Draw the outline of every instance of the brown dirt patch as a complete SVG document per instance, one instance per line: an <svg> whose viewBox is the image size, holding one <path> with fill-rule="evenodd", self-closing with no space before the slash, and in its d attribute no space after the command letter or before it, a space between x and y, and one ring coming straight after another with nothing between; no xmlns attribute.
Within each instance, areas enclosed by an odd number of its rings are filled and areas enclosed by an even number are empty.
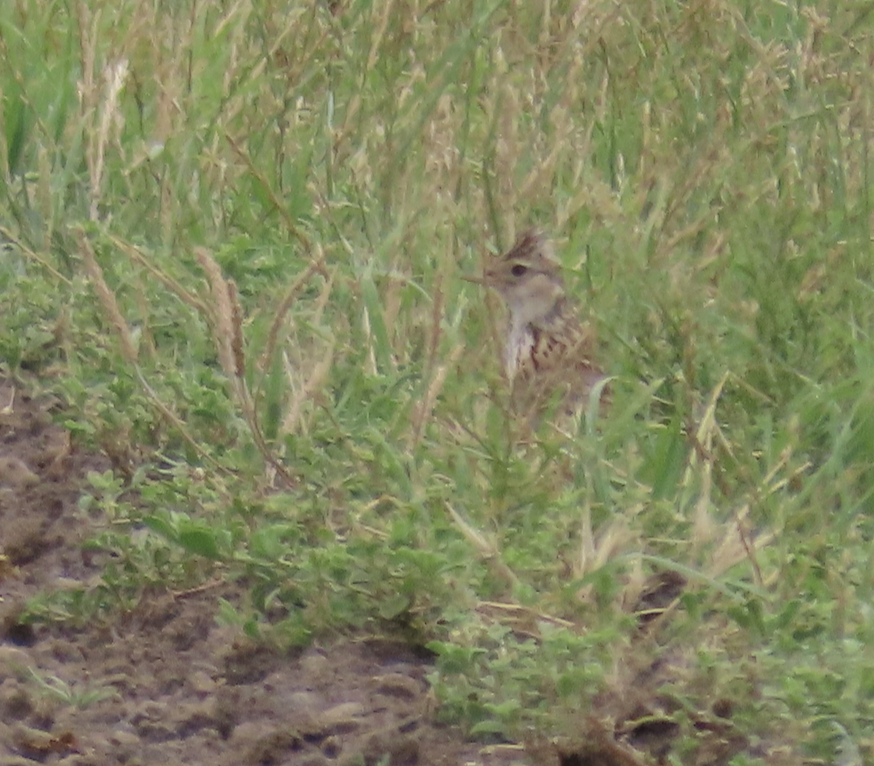
<svg viewBox="0 0 874 766"><path fill-rule="evenodd" d="M60 625L23 626L18 619L25 601L41 591L85 585L101 575L101 557L83 553L82 544L94 531L88 517L76 508L88 470L107 470L106 459L77 451L64 431L52 424L53 401L25 396L8 382L0 381L0 578L0 764L150 764L271 765L372 764L411 765L528 763L522 752L504 747L486 751L465 739L461 730L434 722L427 680L429 658L400 642L378 637L347 639L289 655L245 641L236 630L216 624L217 597L237 600L241 586L224 583L186 594L148 593L133 613L119 616L114 623L76 630Z"/></svg>

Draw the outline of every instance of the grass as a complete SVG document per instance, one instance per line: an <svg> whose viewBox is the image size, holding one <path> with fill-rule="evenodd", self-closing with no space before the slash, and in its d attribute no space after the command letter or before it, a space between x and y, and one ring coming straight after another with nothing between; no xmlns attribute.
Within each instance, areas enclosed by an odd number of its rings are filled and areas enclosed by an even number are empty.
<svg viewBox="0 0 874 766"><path fill-rule="evenodd" d="M82 708L86 708L105 699L118 697L118 692L111 688L98 687L78 688L55 676L45 676L29 667L22 675L29 681L39 695L47 698L60 705Z"/></svg>
<svg viewBox="0 0 874 766"><path fill-rule="evenodd" d="M660 712L683 732L672 757L685 764L703 756L694 723L728 704L733 726L771 763L789 746L815 762L854 750L871 761L874 684L872 596L872 326L870 5L863 3L627 3L391 2L160 4L5 3L0 10L0 238L0 359L7 374L39 373L70 402L75 438L110 455L114 473L95 477L81 512L100 509L113 521L94 543L119 554L96 591L50 595L32 608L34 618L80 619L130 606L151 582L182 588L215 576L244 576L252 586L248 607L219 606L220 617L265 640L295 645L330 630L399 629L439 652L433 681L443 712L483 736L568 736L590 717L626 715L619 704L658 655L676 668L659 682L674 703ZM603 363L615 377L614 409L569 441L547 431L525 447L513 442L500 367L500 305L463 277L530 223L554 233L570 284L600 334ZM642 642L633 607L653 575L677 571L690 585Z"/></svg>

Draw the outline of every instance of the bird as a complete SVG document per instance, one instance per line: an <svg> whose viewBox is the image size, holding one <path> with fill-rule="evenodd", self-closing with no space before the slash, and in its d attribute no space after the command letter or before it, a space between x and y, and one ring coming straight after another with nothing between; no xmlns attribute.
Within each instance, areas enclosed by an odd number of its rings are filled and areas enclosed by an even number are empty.
<svg viewBox="0 0 874 766"><path fill-rule="evenodd" d="M490 257L478 282L499 292L507 307L509 315L504 352L504 365L511 392L511 408L530 425L537 427L546 412L554 411L554 422L562 424L579 415L592 391L608 377L594 360L596 337L593 329L581 320L577 304L568 294L560 271L561 265L548 238L538 228L524 231L506 254ZM608 397L602 384L600 403L606 405Z"/></svg>

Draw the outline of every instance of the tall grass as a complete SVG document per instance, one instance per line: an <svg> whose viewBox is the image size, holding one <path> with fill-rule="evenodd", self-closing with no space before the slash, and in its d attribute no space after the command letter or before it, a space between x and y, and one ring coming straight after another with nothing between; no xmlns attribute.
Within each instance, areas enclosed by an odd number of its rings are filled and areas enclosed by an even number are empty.
<svg viewBox="0 0 874 766"><path fill-rule="evenodd" d="M133 598L145 582L192 582L212 571L246 572L253 587L248 609L222 608L222 616L269 640L298 643L327 628L393 623L440 651L435 684L447 715L461 716L476 732L567 731L577 715L604 712L605 699L622 699L657 655L682 668L660 680L680 702L666 717L696 719L718 700L731 700L738 730L777 751L795 738L814 757L833 758L838 729L870 758L874 666L863 650L871 642L872 286L870 179L871 19L867 4L552 2L540 5L509 2L154 3L5 3L0 10L1 357L7 372L52 374L76 414L69 427L113 456L118 476L93 477L93 500L125 522L147 524L154 536L108 532L98 542L118 549L127 566L106 573L106 591L58 596L52 608L73 617L114 604L107 593ZM554 234L569 282L600 336L603 365L615 376L615 406L569 441L547 429L527 445L515 440L499 361L503 315L497 299L460 279L532 223ZM658 624L658 640L642 648L634 612L650 582L673 571L689 583ZM143 505L118 504L128 485L141 491Z"/></svg>

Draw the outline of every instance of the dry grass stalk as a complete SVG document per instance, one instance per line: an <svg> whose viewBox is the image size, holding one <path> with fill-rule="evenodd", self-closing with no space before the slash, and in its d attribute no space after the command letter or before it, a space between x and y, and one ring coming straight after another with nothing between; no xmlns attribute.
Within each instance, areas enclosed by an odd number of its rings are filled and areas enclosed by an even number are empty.
<svg viewBox="0 0 874 766"><path fill-rule="evenodd" d="M435 368L442 330L445 298L443 283L444 276L442 272L437 275L435 281L431 314L431 331L429 335L425 365L424 377L430 380L424 399L414 411L414 420L412 432L411 448L419 443L427 420L431 416L436 398L443 386L448 370L455 366L464 347L459 343L453 348L446 363Z"/></svg>
<svg viewBox="0 0 874 766"><path fill-rule="evenodd" d="M427 422L432 417L437 398L442 390L449 370L455 368L464 350L464 346L458 342L451 350L446 360L431 371L431 378L423 399L415 409L414 416L415 420L411 448L420 442Z"/></svg>
<svg viewBox="0 0 874 766"><path fill-rule="evenodd" d="M245 380L245 352L243 332L243 314L234 280L225 279L219 265L205 248L195 248L195 256L206 274L214 302L205 315L210 323L220 363L224 372L232 382L234 395L251 432L256 445L264 458L290 487L297 483L286 468L275 455L263 436L254 403Z"/></svg>
<svg viewBox="0 0 874 766"><path fill-rule="evenodd" d="M298 431L300 424L303 405L321 385L327 376L332 366L336 341L332 338L322 357L314 367L307 381L294 396L291 401L286 415L283 420L281 429L284 434L290 434ZM286 364L287 375L293 387L293 375L289 364Z"/></svg>
<svg viewBox="0 0 874 766"><path fill-rule="evenodd" d="M38 264L56 279L68 286L72 284L71 280L62 274L44 257L30 248L9 229L0 225L0 236L9 244L13 245L21 253L29 259L34 261ZM0 108L0 119L2 119L2 108Z"/></svg>
<svg viewBox="0 0 874 766"><path fill-rule="evenodd" d="M334 282L334 273L325 269L323 253L319 247L318 255L303 272L292 283L283 297L273 317L265 346L257 365L260 375L256 391L260 391L265 377L271 368L281 332L292 306L305 286L316 272L320 274L326 279L317 302L315 323L317 324L332 291ZM289 405L281 427L283 433L294 433L300 429L303 405L319 387L326 377L333 363L335 344L333 337L304 384L294 395ZM287 376L294 391L295 384L290 362L286 358L285 363Z"/></svg>
<svg viewBox="0 0 874 766"><path fill-rule="evenodd" d="M362 313L362 328L364 336L367 340L367 361L366 368L367 374L375 377L378 373L378 368L376 358L376 352L368 308L364 305Z"/></svg>
<svg viewBox="0 0 874 766"><path fill-rule="evenodd" d="M243 313L239 298L238 288L233 280L229 279L226 282L228 291L228 295L231 306L231 318L232 332L230 344L234 366L235 375L238 380L243 381L245 376L245 362L243 330Z"/></svg>
<svg viewBox="0 0 874 766"><path fill-rule="evenodd" d="M100 16L99 11L89 16L90 11L87 4L79 4L77 8L81 57L81 78L77 84L80 103L83 115L91 115L96 111L99 99L97 87L95 83L96 54ZM85 160L90 163L94 156L94 152L89 151ZM88 140L93 140L93 134Z"/></svg>
<svg viewBox="0 0 874 766"><path fill-rule="evenodd" d="M333 277L329 277L324 267L324 255L320 252L317 258L311 262L307 269L293 281L283 297L274 315L268 334L266 343L258 364L258 368L263 373L269 369L274 355L280 332L287 315L299 294L315 273L320 273L327 278L330 285L333 281Z"/></svg>
<svg viewBox="0 0 874 766"><path fill-rule="evenodd" d="M194 248L194 254L207 276L213 299L206 314L210 322L221 367L227 376L233 380L237 377L237 366L233 352L234 324L234 311L229 289L220 267L209 252L204 248Z"/></svg>
<svg viewBox="0 0 874 766"><path fill-rule="evenodd" d="M194 450L200 457L210 464L220 472L233 477L236 473L224 466L216 460L189 434L185 423L160 399L158 395L146 380L138 366L134 366L134 370L143 389L153 404L170 424Z"/></svg>
<svg viewBox="0 0 874 766"><path fill-rule="evenodd" d="M693 473L699 463L703 463L701 470L702 487L696 505L693 523L693 541L696 546L702 546L712 541L717 533L717 525L710 514L712 485L714 461L712 447L713 437L718 428L715 418L716 406L728 376L727 372L712 391L695 436L695 443L703 448L702 450L693 450L682 483L686 486L691 486Z"/></svg>
<svg viewBox="0 0 874 766"><path fill-rule="evenodd" d="M211 457L188 432L185 424L161 399L145 379L138 365L138 351L132 340L129 328L121 313L115 296L106 283L102 269L97 261L90 243L81 229L76 232L80 250L88 273L100 303L119 337L123 358L132 366L137 377L148 398L164 417L206 462L210 463L221 472L231 473Z"/></svg>
<svg viewBox="0 0 874 766"><path fill-rule="evenodd" d="M110 241L132 259L148 270L152 275L186 304L202 315L206 315L208 311L205 303L196 295L185 288L176 280L155 266L151 259L133 245L117 237L110 235Z"/></svg>
<svg viewBox="0 0 874 766"><path fill-rule="evenodd" d="M81 253L88 273L90 277L99 301L110 320L119 338L121 345L122 354L126 361L133 365L137 365L138 355L137 348L133 342L128 325L123 317L114 294L108 286L104 278L103 271L97 261L90 243L83 230L79 229L76 233Z"/></svg>
<svg viewBox="0 0 874 766"><path fill-rule="evenodd" d="M737 537L726 534L711 559L710 574L715 577L720 575L746 558L750 563L756 585L768 585L759 565L756 552L768 546L777 538L778 532L772 529L759 530L753 537L746 522L753 502L748 502L734 513L734 522L737 532ZM761 487L755 491L755 502L759 502L765 498L785 488L809 470L813 464L806 462L779 480L775 480L778 473L788 466L792 453L791 448L786 448L781 454L779 459L764 478Z"/></svg>
<svg viewBox="0 0 874 766"><path fill-rule="evenodd" d="M273 188L268 179L254 163L248 153L237 144L230 135L225 134L225 138L236 154L245 164L249 172L262 188L285 223L287 229L304 247L311 248L310 240L298 225L297 219L292 216L281 198Z"/></svg>
<svg viewBox="0 0 874 766"><path fill-rule="evenodd" d="M599 527L596 534L592 528L590 507L588 501L584 507L581 522L581 534L580 553L578 561L574 563L573 574L574 579L579 579L606 566L609 562L631 547L630 543L634 540L626 515L618 514ZM577 597L582 601L588 600L591 596L594 586L590 584L583 587L577 592ZM624 602L629 599L624 589L621 597Z"/></svg>
<svg viewBox="0 0 874 766"><path fill-rule="evenodd" d="M480 556L494 573L503 580L512 588L519 586L519 579L501 558L500 551L495 543L487 538L485 534L468 523L452 506L447 503L446 509L451 519L461 531L464 536L475 548Z"/></svg>

